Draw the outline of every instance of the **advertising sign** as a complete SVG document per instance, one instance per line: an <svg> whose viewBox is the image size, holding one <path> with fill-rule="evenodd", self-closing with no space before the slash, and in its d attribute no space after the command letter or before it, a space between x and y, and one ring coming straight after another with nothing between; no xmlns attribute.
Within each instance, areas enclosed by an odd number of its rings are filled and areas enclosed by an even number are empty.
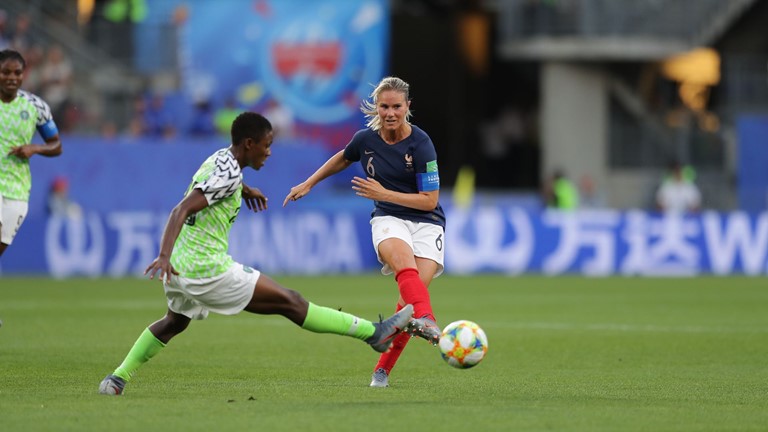
<svg viewBox="0 0 768 432"><path fill-rule="evenodd" d="M537 212L502 205L459 209L448 204L446 210L448 225L445 238L446 254L446 273L469 274L488 272L511 274L534 273L552 275L568 274L684 277L702 274L727 275L733 274L766 275L768 253L768 214L706 212L696 216L660 215L641 211ZM379 266L371 245L368 202L353 199L338 201L332 206L287 210L279 207L257 214L242 211L231 231L230 254L239 262L273 273L299 274L356 273L379 270ZM156 255L167 214L149 211L112 211L103 213L87 212L78 218L32 218L25 223L17 239L3 256L2 273L49 274L56 277L140 275Z"/></svg>
<svg viewBox="0 0 768 432"><path fill-rule="evenodd" d="M363 124L363 117L359 109L360 102L369 95L375 85L384 75L388 44L389 8L387 0L345 0L323 1L290 0L270 1L244 1L188 2L184 4L186 19L179 28L180 69L185 92L195 99L206 98L219 106L232 99L238 106L263 112L269 119L269 113L279 113L280 119L291 119L292 134L317 140L330 148L341 148Z"/></svg>

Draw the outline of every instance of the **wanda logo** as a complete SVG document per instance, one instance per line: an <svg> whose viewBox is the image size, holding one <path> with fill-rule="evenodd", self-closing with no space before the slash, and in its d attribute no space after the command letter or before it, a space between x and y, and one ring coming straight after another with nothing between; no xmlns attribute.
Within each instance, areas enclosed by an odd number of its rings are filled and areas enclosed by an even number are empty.
<svg viewBox="0 0 768 432"><path fill-rule="evenodd" d="M280 42L273 46L273 57L278 74L283 77L291 77L299 73L308 73L312 75L329 76L336 74L340 64L342 52L341 44L337 42L292 43Z"/></svg>

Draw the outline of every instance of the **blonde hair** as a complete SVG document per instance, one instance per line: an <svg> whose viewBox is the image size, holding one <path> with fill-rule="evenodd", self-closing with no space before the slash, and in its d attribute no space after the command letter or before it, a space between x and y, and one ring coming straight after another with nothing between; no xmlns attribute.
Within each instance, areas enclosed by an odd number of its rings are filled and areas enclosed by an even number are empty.
<svg viewBox="0 0 768 432"><path fill-rule="evenodd" d="M369 96L370 100L363 100L360 109L365 115L366 119L366 126L375 131L381 130L382 121L378 114L377 107L377 100L380 94L385 91L395 91L403 94L407 103L409 100L409 84L401 79L396 77L386 77L382 79ZM409 107L404 118L407 123L412 115L412 113Z"/></svg>

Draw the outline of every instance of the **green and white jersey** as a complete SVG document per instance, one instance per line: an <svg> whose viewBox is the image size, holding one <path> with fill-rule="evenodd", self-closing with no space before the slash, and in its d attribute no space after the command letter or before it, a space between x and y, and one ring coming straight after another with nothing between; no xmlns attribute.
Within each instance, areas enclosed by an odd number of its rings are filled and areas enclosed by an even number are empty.
<svg viewBox="0 0 768 432"><path fill-rule="evenodd" d="M210 205L188 218L183 227L175 243L170 262L183 278L202 278L216 276L225 272L234 262L228 252L228 241L230 229L240 209L242 193L242 175L241 168L231 152L227 149L221 149L208 158L193 176L193 180L186 192L185 195L195 189L200 189Z"/></svg>
<svg viewBox="0 0 768 432"><path fill-rule="evenodd" d="M31 188L31 176L29 160L7 155L12 147L30 144L37 129L44 140L58 135L58 130L53 120L49 106L37 96L28 92L19 90L15 99L9 103L0 101L0 195L6 198L15 200L28 201Z"/></svg>

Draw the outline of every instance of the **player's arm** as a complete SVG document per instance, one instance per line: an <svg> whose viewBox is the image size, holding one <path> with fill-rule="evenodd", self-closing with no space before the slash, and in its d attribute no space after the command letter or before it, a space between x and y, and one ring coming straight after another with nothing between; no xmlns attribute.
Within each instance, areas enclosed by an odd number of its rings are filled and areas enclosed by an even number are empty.
<svg viewBox="0 0 768 432"><path fill-rule="evenodd" d="M52 157L61 155L63 150L61 141L58 135L56 135L45 140L45 144L36 146L37 150L36 154L48 157Z"/></svg>
<svg viewBox="0 0 768 432"><path fill-rule="evenodd" d="M357 195L371 200L388 202L414 209L424 211L430 211L435 209L439 201L439 189L424 191L423 190L416 193L406 193L389 190L383 187L379 182L372 178L362 178L357 176L352 179L353 189Z"/></svg>
<svg viewBox="0 0 768 432"><path fill-rule="evenodd" d="M428 140L415 149L413 156L414 163L416 167L416 191L412 193L395 191L384 188L378 181L373 178L354 177L352 181L353 185L352 189L360 196L374 200L388 202L421 211L432 211L438 206L440 183L437 162L437 157L432 142Z"/></svg>
<svg viewBox="0 0 768 432"><path fill-rule="evenodd" d="M170 259L176 239L177 239L186 220L192 215L197 213L209 205L208 201L203 193L200 189L196 188L191 190L179 204L177 204L171 212L167 222L162 236L159 255L147 268L143 274L148 274L152 280L157 272L159 272L158 277L169 283L171 274L178 275L178 272L171 266Z"/></svg>
<svg viewBox="0 0 768 432"><path fill-rule="evenodd" d="M9 150L9 155L13 155L23 159L27 159L36 154L43 156L50 157L59 156L62 152L62 144L56 127L52 120L50 120L51 125L45 125L42 127L38 127L38 131L44 139L45 144L29 144L13 147Z"/></svg>
<svg viewBox="0 0 768 432"><path fill-rule="evenodd" d="M283 205L284 206L290 201L295 201L307 195L314 186L326 178L331 176L345 169L351 165L353 161L347 160L344 156L344 150L341 150L330 158L316 171L308 179L296 186L292 187L285 199Z"/></svg>

